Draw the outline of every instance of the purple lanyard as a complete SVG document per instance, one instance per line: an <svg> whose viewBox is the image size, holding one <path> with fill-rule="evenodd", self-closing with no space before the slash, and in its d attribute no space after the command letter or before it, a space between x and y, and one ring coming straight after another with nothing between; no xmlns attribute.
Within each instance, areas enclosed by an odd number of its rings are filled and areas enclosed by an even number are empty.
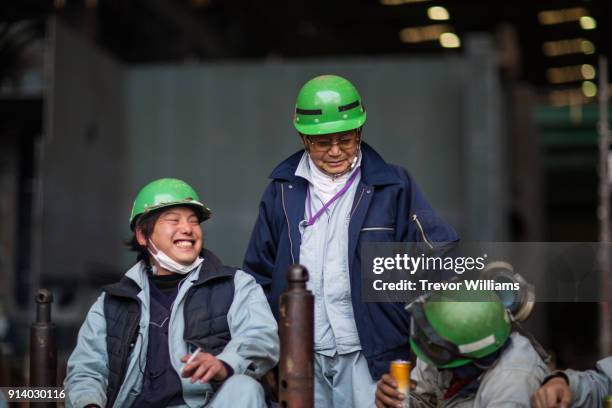
<svg viewBox="0 0 612 408"><path fill-rule="evenodd" d="M360 172L360 168L358 168L351 176L341 190L337 193L326 203L323 206L316 214L312 215L312 210L310 188L307 189L307 199L308 211L310 215L307 221L306 226L310 226L314 224L327 209L340 197L348 190L353 183L355 179Z"/></svg>

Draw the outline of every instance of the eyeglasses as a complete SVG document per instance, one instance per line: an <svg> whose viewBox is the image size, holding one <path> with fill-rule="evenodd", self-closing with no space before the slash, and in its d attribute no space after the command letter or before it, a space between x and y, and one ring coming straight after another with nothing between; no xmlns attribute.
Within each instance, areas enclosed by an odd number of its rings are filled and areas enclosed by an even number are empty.
<svg viewBox="0 0 612 408"><path fill-rule="evenodd" d="M344 135L336 139L326 138L320 136L314 137L316 138L307 137L308 142L310 143L314 151L319 152L326 152L330 150L333 145L338 145L339 148L343 150L349 150L355 147L359 140L358 134L350 134Z"/></svg>

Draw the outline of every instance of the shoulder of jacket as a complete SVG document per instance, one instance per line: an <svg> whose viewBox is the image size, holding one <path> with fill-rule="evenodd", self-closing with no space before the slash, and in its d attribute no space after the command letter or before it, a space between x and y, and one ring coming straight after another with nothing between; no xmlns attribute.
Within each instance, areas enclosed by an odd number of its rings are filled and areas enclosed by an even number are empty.
<svg viewBox="0 0 612 408"><path fill-rule="evenodd" d="M599 360L596 365L598 370L603 373L612 380L612 356Z"/></svg>
<svg viewBox="0 0 612 408"><path fill-rule="evenodd" d="M125 275L120 281L113 284L107 285L102 288L102 290L105 295L105 300L112 298L128 298L137 299L137 295L141 290L137 283L132 280Z"/></svg>
<svg viewBox="0 0 612 408"><path fill-rule="evenodd" d="M396 180L394 184L407 191L410 191L413 181L412 177L407 170L403 167L399 165L393 164L387 164L388 172L392 175L392 179Z"/></svg>
<svg viewBox="0 0 612 408"><path fill-rule="evenodd" d="M388 166L393 173L403 181L411 182L412 178L408 170L401 166L396 164L388 164Z"/></svg>
<svg viewBox="0 0 612 408"><path fill-rule="evenodd" d="M512 333L512 344L501 354L497 363L488 373L487 377L494 376L492 377L521 372L527 375L538 375L538 367L547 372L546 365L539 356L537 352L528 339L518 333Z"/></svg>

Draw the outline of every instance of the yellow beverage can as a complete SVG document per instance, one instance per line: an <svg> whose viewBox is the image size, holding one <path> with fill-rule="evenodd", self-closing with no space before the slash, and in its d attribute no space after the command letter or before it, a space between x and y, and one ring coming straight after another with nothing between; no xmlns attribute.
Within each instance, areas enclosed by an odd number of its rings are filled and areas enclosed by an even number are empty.
<svg viewBox="0 0 612 408"><path fill-rule="evenodd" d="M406 408L410 407L409 402L410 380L411 363L409 361L401 360L393 360L390 365L390 373L391 375L397 383L399 392L404 394L405 398L403 402L403 407Z"/></svg>

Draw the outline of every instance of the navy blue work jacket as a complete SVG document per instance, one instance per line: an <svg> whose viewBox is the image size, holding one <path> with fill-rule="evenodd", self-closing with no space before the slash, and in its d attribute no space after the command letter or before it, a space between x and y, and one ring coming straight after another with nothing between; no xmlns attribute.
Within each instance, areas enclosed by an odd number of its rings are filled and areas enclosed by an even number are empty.
<svg viewBox="0 0 612 408"><path fill-rule="evenodd" d="M368 361L370 371L375 381L388 371L390 361L397 359L409 359L410 318L402 303L366 303L361 301L361 263L360 244L364 242L424 242L435 247L436 243L450 243L458 240L458 236L452 227L439 218L407 171L399 166L387 164L374 149L362 141L361 179L355 194L349 226L349 271L353 309L363 354ZM270 176L272 180L265 191L260 203L258 216L245 256L243 270L253 275L264 290L277 321L279 296L287 287L286 271L292 263L299 263L301 236L297 225L303 220L308 181L294 174L304 151L299 151L291 156L274 169Z"/></svg>

